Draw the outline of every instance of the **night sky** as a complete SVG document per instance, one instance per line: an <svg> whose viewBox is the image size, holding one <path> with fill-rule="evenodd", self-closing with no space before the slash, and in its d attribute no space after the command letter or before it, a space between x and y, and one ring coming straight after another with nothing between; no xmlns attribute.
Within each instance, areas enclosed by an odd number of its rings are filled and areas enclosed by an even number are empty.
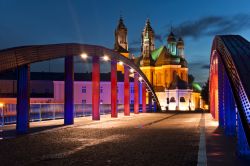
<svg viewBox="0 0 250 166"><path fill-rule="evenodd" d="M141 33L147 18L149 18L156 35L156 47L166 44L166 36L168 35L171 25L177 36L181 35L184 39L185 43L185 53L189 64L190 74L194 74L196 82L205 82L208 77L210 51L213 37L217 34L240 34L250 41L250 0L170 0L172 1L164 0L122 0L98 0L34 0L0 0L0 49L24 45L78 42L106 46L104 47L113 48L114 42L114 31L117 25L118 20L121 14L128 29L129 50L135 55L139 55ZM33 71L61 71L63 68L63 60L55 60L48 63L39 63L31 66ZM81 64L76 64L76 71L82 70ZM85 71L90 70L90 67L85 65Z"/></svg>

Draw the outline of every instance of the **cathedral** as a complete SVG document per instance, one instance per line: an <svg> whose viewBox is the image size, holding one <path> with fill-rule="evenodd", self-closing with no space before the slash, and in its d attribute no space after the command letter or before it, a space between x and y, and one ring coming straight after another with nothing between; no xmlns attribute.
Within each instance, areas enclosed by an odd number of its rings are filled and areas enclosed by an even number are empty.
<svg viewBox="0 0 250 166"><path fill-rule="evenodd" d="M162 110L176 110L185 111L199 109L201 106L200 91L200 87L193 83L190 83L188 77L188 64L185 58L184 49L184 40L179 36L178 40L172 30L170 32L166 40L166 44L156 48L155 43L155 34L148 18L141 34L141 51L140 55L133 57L130 55L128 47L127 29L124 23L122 18L120 17L118 25L115 31L115 42L114 49L123 55L132 60L136 63L147 77L154 89L159 100ZM122 68L118 66L118 70L122 70Z"/></svg>

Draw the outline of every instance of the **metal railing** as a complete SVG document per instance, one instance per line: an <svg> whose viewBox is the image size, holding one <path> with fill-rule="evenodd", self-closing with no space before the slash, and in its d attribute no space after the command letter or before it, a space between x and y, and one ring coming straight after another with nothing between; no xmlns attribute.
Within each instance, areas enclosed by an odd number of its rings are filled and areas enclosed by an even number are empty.
<svg viewBox="0 0 250 166"><path fill-rule="evenodd" d="M31 122L47 120L61 119L64 118L64 104L58 104L52 103L54 104L45 103L39 104L35 103L37 104L30 104L30 116L29 118ZM0 125L3 126L7 124L11 124L16 123L16 104L5 104L4 107L0 108ZM92 114L92 104L74 104L74 117L80 117L91 116ZM111 105L109 104L100 104L100 115L110 114L111 112ZM124 105L118 105L118 112L123 112L124 108Z"/></svg>

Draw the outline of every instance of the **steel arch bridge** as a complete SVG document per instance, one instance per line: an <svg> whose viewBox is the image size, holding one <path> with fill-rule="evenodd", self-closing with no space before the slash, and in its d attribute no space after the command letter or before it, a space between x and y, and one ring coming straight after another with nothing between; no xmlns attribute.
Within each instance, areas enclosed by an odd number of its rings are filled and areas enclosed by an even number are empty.
<svg viewBox="0 0 250 166"><path fill-rule="evenodd" d="M30 74L29 65L33 63L60 58L65 58L65 83L64 116L64 124L69 125L74 123L73 108L73 91L74 73L73 56L79 56L84 53L85 54L92 58L92 88L95 88L92 93L92 120L100 120L99 106L100 102L100 96L99 92L100 86L100 57L106 56L111 62L111 117L117 117L117 78L116 74L117 70L117 62L123 62L124 66L124 114L129 116L130 112L129 100L130 96L129 77L131 67L134 71L135 98L134 103L134 112L139 114L139 89L138 85L140 81L142 82L142 100L143 98L142 106L143 112L146 112L146 92L148 92L150 101L149 102L150 107L153 98L154 104L154 108L158 110L161 108L157 97L150 83L147 78L137 65L133 61L114 51L101 46L73 43L67 43L63 44L35 45L11 48L0 50L0 73L10 70L17 69L18 72L17 77L17 122L16 129L18 133L27 133L29 126L29 109L30 101L29 90ZM142 80L139 79L141 76Z"/></svg>
<svg viewBox="0 0 250 166"><path fill-rule="evenodd" d="M224 129L226 135L233 136L237 136L237 151L239 155L250 155L250 151L249 147L250 143L250 76L249 78L250 70L250 45L249 41L238 35L223 35L221 36L216 36L213 41L210 59L210 78L209 89L210 111L212 115L215 119L219 121L219 125Z"/></svg>

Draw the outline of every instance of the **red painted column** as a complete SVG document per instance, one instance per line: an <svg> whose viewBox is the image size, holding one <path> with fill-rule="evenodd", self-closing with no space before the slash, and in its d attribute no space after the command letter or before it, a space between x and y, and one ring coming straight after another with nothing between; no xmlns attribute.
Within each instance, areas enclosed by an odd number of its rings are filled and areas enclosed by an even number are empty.
<svg viewBox="0 0 250 166"><path fill-rule="evenodd" d="M100 61L99 56L93 56L92 61L92 120L100 120L100 114L99 110L100 104Z"/></svg>
<svg viewBox="0 0 250 166"><path fill-rule="evenodd" d="M111 63L111 117L116 118L117 116L117 62L114 60L112 60Z"/></svg>
<svg viewBox="0 0 250 166"><path fill-rule="evenodd" d="M139 113L139 77L138 73L134 73L134 113L137 114Z"/></svg>
<svg viewBox="0 0 250 166"><path fill-rule="evenodd" d="M146 84L144 83L142 83L142 112L145 113L146 113Z"/></svg>
<svg viewBox="0 0 250 166"><path fill-rule="evenodd" d="M129 76L129 67L124 65L124 114L125 116L129 116L130 114L130 91Z"/></svg>

